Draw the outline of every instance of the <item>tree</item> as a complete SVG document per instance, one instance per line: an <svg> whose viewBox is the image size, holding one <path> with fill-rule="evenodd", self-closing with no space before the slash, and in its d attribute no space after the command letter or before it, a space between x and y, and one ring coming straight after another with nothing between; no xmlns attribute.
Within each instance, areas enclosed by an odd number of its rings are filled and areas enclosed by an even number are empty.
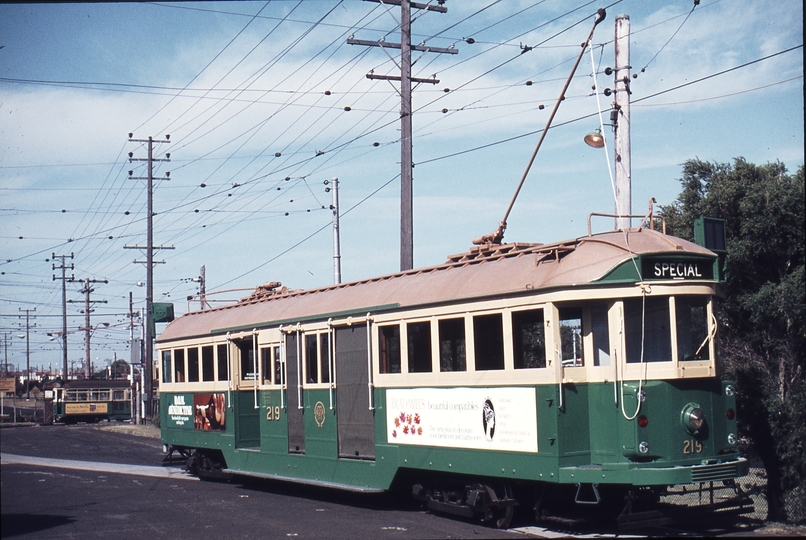
<svg viewBox="0 0 806 540"><path fill-rule="evenodd" d="M775 521L806 522L806 390L804 356L806 341L806 323L804 265L804 165L791 177L781 162L757 166L737 157L732 165L690 160L683 164L682 192L673 204L661 208L670 234L693 241L693 221L701 215L726 219L727 241L727 270L724 301L719 308L720 338L727 375L736 382L740 392L739 415L742 434L750 443L748 451L762 459L768 476L768 518Z"/></svg>

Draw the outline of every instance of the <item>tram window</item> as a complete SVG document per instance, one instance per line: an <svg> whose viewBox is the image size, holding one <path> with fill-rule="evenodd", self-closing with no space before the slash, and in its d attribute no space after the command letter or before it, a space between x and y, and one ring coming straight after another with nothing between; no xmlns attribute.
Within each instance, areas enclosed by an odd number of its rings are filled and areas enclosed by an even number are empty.
<svg viewBox="0 0 806 540"><path fill-rule="evenodd" d="M213 346L202 346L202 380L206 382L214 381L214 363Z"/></svg>
<svg viewBox="0 0 806 540"><path fill-rule="evenodd" d="M224 381L228 380L227 352L227 344L218 344L217 347L217 380Z"/></svg>
<svg viewBox="0 0 806 540"><path fill-rule="evenodd" d="M431 323L427 321L407 324L408 365L408 369L409 373L430 373L432 369L431 330Z"/></svg>
<svg viewBox="0 0 806 540"><path fill-rule="evenodd" d="M678 357L680 361L698 360L709 360L707 299L703 297L675 297Z"/></svg>
<svg viewBox="0 0 806 540"><path fill-rule="evenodd" d="M592 306L590 309L591 327L591 331L593 335L593 366L610 366L610 360L609 330L608 319L608 311L606 306Z"/></svg>
<svg viewBox="0 0 806 540"><path fill-rule="evenodd" d="M464 319L450 319L440 320L438 325L439 329L440 351L440 370L444 372L457 371L466 371L466 349Z"/></svg>
<svg viewBox="0 0 806 540"><path fill-rule="evenodd" d="M317 374L317 339L316 335L305 335L305 347L306 371L306 379L308 383L318 383Z"/></svg>
<svg viewBox="0 0 806 540"><path fill-rule="evenodd" d="M513 312L512 317L514 357L514 369L546 368L545 332L544 328L543 309L532 310Z"/></svg>
<svg viewBox="0 0 806 540"><path fill-rule="evenodd" d="M271 377L273 372L271 359L271 349L268 347L262 347L260 351L262 370L263 384L271 384L272 382Z"/></svg>
<svg viewBox="0 0 806 540"><path fill-rule="evenodd" d="M121 401L125 399L124 391L122 390L114 390L113 393L113 400L116 401Z"/></svg>
<svg viewBox="0 0 806 540"><path fill-rule="evenodd" d="M401 373L400 334L400 325L379 326L380 362L380 373Z"/></svg>
<svg viewBox="0 0 806 540"><path fill-rule="evenodd" d="M562 361L563 365L567 367L584 366L584 353L582 343L582 308L559 308Z"/></svg>
<svg viewBox="0 0 806 540"><path fill-rule="evenodd" d="M162 351L163 375L163 383L172 383L171 354L171 350L166 350Z"/></svg>
<svg viewBox="0 0 806 540"><path fill-rule="evenodd" d="M329 383L331 370L330 365L330 356L329 335L323 332L320 336L320 381L323 383Z"/></svg>
<svg viewBox="0 0 806 540"><path fill-rule="evenodd" d="M188 371L187 378L188 382L199 382L199 353L198 348L194 347L187 349Z"/></svg>
<svg viewBox="0 0 806 540"><path fill-rule="evenodd" d="M473 316L475 363L475 369L478 371L497 370L504 370L503 318L501 314L492 314L488 315Z"/></svg>
<svg viewBox="0 0 806 540"><path fill-rule="evenodd" d="M624 300L626 355L626 363L638 363L642 361L642 345L643 347L643 362L652 362L671 361L671 345L669 297L646 297ZM644 330L642 335L642 325Z"/></svg>
<svg viewBox="0 0 806 540"><path fill-rule="evenodd" d="M253 343L252 338L249 339L239 340L234 342L238 348L240 356L241 378L243 380L256 380L256 368L254 356Z"/></svg>
<svg viewBox="0 0 806 540"><path fill-rule="evenodd" d="M284 384L284 377L283 360L280 353L280 347L273 347L274 353L274 384Z"/></svg>
<svg viewBox="0 0 806 540"><path fill-rule="evenodd" d="M177 349L173 351L174 357L174 368L176 373L175 382L180 383L185 382L185 353L184 349Z"/></svg>

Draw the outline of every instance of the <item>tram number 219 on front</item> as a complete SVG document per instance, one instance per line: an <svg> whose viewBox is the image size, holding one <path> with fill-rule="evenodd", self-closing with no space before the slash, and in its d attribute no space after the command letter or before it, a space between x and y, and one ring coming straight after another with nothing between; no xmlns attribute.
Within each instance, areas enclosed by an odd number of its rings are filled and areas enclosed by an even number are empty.
<svg viewBox="0 0 806 540"><path fill-rule="evenodd" d="M688 439L683 441L683 452L685 455L702 453L703 450L703 446L701 442L695 439Z"/></svg>

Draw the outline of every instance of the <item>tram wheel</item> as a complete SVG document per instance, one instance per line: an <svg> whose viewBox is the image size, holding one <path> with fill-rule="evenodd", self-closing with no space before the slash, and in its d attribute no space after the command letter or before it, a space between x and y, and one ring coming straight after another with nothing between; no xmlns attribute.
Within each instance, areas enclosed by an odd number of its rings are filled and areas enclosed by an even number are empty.
<svg viewBox="0 0 806 540"><path fill-rule="evenodd" d="M496 509L495 522L496 528L501 529L505 529L509 527L512 521L514 513L514 504L505 504L505 505ZM513 493L511 484L507 482L503 484L503 499L509 501L513 501Z"/></svg>

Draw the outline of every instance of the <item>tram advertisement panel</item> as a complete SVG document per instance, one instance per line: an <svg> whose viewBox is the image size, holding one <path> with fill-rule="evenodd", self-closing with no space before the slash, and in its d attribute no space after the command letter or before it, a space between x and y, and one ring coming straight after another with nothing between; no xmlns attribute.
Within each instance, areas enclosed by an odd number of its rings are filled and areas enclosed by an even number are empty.
<svg viewBox="0 0 806 540"><path fill-rule="evenodd" d="M169 401L167 415L167 422L169 427L176 427L190 429L193 427L193 394L174 394L168 397Z"/></svg>
<svg viewBox="0 0 806 540"><path fill-rule="evenodd" d="M417 388L413 389L387 389L386 401L389 417L387 421L387 441L392 444L529 452L537 452L537 428L535 392L533 388Z"/></svg>
<svg viewBox="0 0 806 540"><path fill-rule="evenodd" d="M105 414L108 412L108 403L65 403L65 414L96 414L100 413Z"/></svg>
<svg viewBox="0 0 806 540"><path fill-rule="evenodd" d="M214 393L212 394L194 394L194 428L198 430L225 430L225 395L222 393Z"/></svg>

